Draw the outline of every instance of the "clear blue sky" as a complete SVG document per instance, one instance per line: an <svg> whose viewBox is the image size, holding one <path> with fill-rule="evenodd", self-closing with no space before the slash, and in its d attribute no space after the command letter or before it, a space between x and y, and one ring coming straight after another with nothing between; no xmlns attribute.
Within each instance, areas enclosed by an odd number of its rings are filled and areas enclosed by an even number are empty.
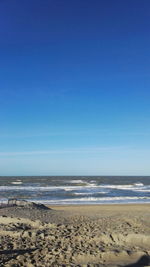
<svg viewBox="0 0 150 267"><path fill-rule="evenodd" d="M150 14L150 0L75 0L0 0L0 175L115 175L150 175Z"/></svg>

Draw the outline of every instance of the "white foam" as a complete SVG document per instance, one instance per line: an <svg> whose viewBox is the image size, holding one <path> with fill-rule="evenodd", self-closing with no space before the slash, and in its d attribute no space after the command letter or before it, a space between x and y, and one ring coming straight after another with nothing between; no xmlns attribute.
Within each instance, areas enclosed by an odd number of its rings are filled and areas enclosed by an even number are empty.
<svg viewBox="0 0 150 267"><path fill-rule="evenodd" d="M112 201L117 200L131 200L146 199L150 199L150 197L138 197L134 196L135 197L129 197L125 196L127 197L93 197L81 198L75 199L77 198L67 199L62 199L62 201L66 201L69 202L70 200L75 201L79 201L77 202L81 201L85 201L83 202L90 201L110 201L114 200ZM56 200L51 200L54 201Z"/></svg>
<svg viewBox="0 0 150 267"><path fill-rule="evenodd" d="M73 191L73 189L71 188L66 188L64 189L67 193L67 191Z"/></svg>
<svg viewBox="0 0 150 267"><path fill-rule="evenodd" d="M150 192L150 189L146 189L142 188L144 189L135 189L132 191L141 192Z"/></svg>
<svg viewBox="0 0 150 267"><path fill-rule="evenodd" d="M11 184L22 184L22 182L20 181L14 181L16 182L11 182Z"/></svg>
<svg viewBox="0 0 150 267"><path fill-rule="evenodd" d="M94 193L84 192L86 193L82 192L84 193L80 192L75 192L74 195L84 195L82 196L87 195L92 195Z"/></svg>
<svg viewBox="0 0 150 267"><path fill-rule="evenodd" d="M86 198L74 198L68 199L50 200L31 200L38 203L40 203L38 202L45 204L59 205L68 204L66 205L71 204L71 205L74 204L109 204L114 203L118 204L123 203L138 203L140 200L140 203L145 203L143 202L150 203L150 197L108 197L100 198L92 197L88 197Z"/></svg>
<svg viewBox="0 0 150 267"><path fill-rule="evenodd" d="M62 190L69 191L76 190L91 189L91 187L94 187L92 186L19 186L16 185L12 186L0 186L0 191L6 191L15 190L19 190L36 191L49 191ZM94 186L96 188L98 186Z"/></svg>
<svg viewBox="0 0 150 267"><path fill-rule="evenodd" d="M14 190L12 191L17 190L15 191L20 190L35 191L48 191L59 190L63 189L63 190L67 189L66 186L44 186L46 187L42 186L44 187L38 186L0 186L0 191L9 191ZM76 187L77 186L73 187L76 188Z"/></svg>
<svg viewBox="0 0 150 267"><path fill-rule="evenodd" d="M139 184L138 185L134 184L129 184L131 185L101 185L97 187L104 188L112 189L127 190L133 190L139 188ZM143 186L141 185L140 185L141 188Z"/></svg>
<svg viewBox="0 0 150 267"><path fill-rule="evenodd" d="M107 191L108 192L104 191L101 191L97 192L75 192L74 195L84 195L82 196L87 195L100 194L106 194L109 192Z"/></svg>
<svg viewBox="0 0 150 267"><path fill-rule="evenodd" d="M66 182L77 184L87 184L87 182L82 180L71 180Z"/></svg>
<svg viewBox="0 0 150 267"><path fill-rule="evenodd" d="M135 186L144 186L144 184L140 182L138 183L134 183Z"/></svg>
<svg viewBox="0 0 150 267"><path fill-rule="evenodd" d="M86 184L88 185L84 185L76 186L78 185L62 186L16 186L18 185L10 186L0 186L0 191L18 190L36 191L48 191L63 190L67 191L80 190L86 190L86 189L90 190L91 188L96 189L111 189L128 190L132 190L132 191L136 190L149 189L149 187L147 187L143 186L143 189L141 184L140 187L138 183L138 185L133 184L127 185L113 185L105 184L101 185L91 184ZM20 182L16 182L19 183L20 185Z"/></svg>

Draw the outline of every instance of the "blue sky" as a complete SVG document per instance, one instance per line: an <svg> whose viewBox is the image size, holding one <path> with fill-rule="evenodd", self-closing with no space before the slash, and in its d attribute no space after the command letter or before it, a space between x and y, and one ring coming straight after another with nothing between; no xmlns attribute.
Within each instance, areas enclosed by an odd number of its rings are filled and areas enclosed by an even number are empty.
<svg viewBox="0 0 150 267"><path fill-rule="evenodd" d="M0 175L150 175L150 48L150 2L146 0L129 0L123 1L113 0L78 0L74 1L66 0L28 0L24 1L13 0L0 1L0 136Z"/></svg>

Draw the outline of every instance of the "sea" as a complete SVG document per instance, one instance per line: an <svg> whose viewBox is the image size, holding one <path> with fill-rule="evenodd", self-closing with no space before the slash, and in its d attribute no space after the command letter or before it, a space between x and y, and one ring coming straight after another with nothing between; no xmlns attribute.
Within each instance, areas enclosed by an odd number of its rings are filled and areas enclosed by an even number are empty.
<svg viewBox="0 0 150 267"><path fill-rule="evenodd" d="M13 198L21 199L31 201L38 203L53 205L67 205L100 204L112 204L141 203L150 203L150 176L82 176L43 176L11 177L4 177L0 176L0 203L7 203L8 199Z"/></svg>

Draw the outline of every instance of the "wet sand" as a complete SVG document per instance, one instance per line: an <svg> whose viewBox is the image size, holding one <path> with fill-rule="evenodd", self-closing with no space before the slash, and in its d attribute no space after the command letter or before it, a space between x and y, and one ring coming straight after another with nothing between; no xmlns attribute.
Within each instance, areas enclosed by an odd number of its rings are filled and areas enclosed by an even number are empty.
<svg viewBox="0 0 150 267"><path fill-rule="evenodd" d="M141 266L150 266L150 204L133 205L130 204L126 205L114 205L68 206L50 206L50 210L44 210L36 208L8 207L0 208L0 266L13 266L17 267L22 266L31 267L36 266L40 267L59 266L106 266L110 267L123 266L132 266L136 267Z"/></svg>

